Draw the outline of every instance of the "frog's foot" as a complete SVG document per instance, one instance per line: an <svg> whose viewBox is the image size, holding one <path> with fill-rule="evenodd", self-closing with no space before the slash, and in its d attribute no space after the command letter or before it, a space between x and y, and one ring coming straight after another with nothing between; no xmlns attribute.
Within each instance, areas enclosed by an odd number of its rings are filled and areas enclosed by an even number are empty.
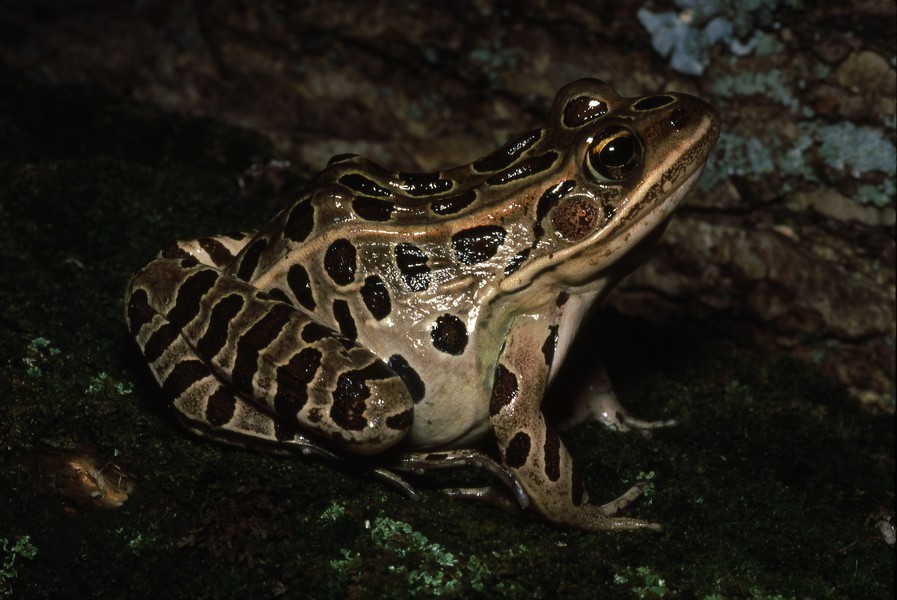
<svg viewBox="0 0 897 600"><path fill-rule="evenodd" d="M631 488L620 497L601 506L587 506L570 519L565 519L560 523L565 524L573 522L582 529L598 531L648 529L659 532L663 530L662 525L640 519L612 517L615 513L629 505L641 495L648 486L642 483ZM491 486L486 487L456 488L442 489L442 493L456 499L481 501L518 518L534 517L533 511L526 511L501 489Z"/></svg>
<svg viewBox="0 0 897 600"><path fill-rule="evenodd" d="M621 431L638 431L647 437L653 429L673 426L678 423L673 419L648 421L633 417L620 403L613 389L608 374L601 363L584 387L574 399L568 415L556 424L559 431L566 431L583 424L596 421L612 430Z"/></svg>
<svg viewBox="0 0 897 600"><path fill-rule="evenodd" d="M414 487L397 474L385 468L374 468L372 471L374 475L391 486L395 487L409 499L415 501L420 500L420 495Z"/></svg>
<svg viewBox="0 0 897 600"><path fill-rule="evenodd" d="M509 489L521 508L526 508L529 504L528 496L517 479L510 470L491 457L484 453L476 450L451 450L440 452L403 452L393 454L390 461L384 466L385 468L412 472L416 474L422 474L430 470L436 470L456 468L471 466L484 471L491 475Z"/></svg>
<svg viewBox="0 0 897 600"><path fill-rule="evenodd" d="M640 482L632 487L619 497L611 501L600 506L600 510L606 515L611 516L630 505L648 489L649 485L647 482Z"/></svg>

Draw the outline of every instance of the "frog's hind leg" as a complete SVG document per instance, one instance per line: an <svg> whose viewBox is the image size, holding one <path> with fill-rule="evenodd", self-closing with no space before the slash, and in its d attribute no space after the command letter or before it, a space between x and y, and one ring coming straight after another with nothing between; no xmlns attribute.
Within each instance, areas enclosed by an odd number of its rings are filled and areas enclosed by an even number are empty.
<svg viewBox="0 0 897 600"><path fill-rule="evenodd" d="M649 421L632 416L619 400L614 390L609 376L595 349L580 348L564 365L567 375L574 375L562 379L565 384L563 389L554 389L549 392L570 398L565 414L561 415L556 424L559 431L567 431L583 424L597 421L611 430L624 431L638 431L647 436L653 429L674 426L678 423L674 419Z"/></svg>
<svg viewBox="0 0 897 600"><path fill-rule="evenodd" d="M126 298L126 320L151 369L187 428L220 440L238 444L265 445L285 450L292 445L310 451L314 444L301 433L310 432L349 452L369 455L388 448L403 438L412 422L412 404L407 389L398 376L368 350L313 321L308 315L244 282L188 255L179 247L169 254L165 253L136 273L130 282Z"/></svg>
<svg viewBox="0 0 897 600"><path fill-rule="evenodd" d="M451 488L440 491L454 497L472 497L480 500L484 500L513 512L510 507L516 507L518 512L529 505L529 498L520 483L511 471L487 454L478 450L468 449L457 449L437 452L403 452L391 453L389 461L380 463L385 470L389 469L423 474L428 471L472 467L479 469L496 478L505 488ZM475 490L468 494L467 490Z"/></svg>

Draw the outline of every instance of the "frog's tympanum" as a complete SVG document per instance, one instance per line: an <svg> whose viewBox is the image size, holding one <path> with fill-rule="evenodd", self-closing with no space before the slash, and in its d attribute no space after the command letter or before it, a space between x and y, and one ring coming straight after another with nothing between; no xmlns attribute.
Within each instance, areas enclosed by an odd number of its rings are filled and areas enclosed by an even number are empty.
<svg viewBox="0 0 897 600"><path fill-rule="evenodd" d="M563 525L590 531L657 527L643 520L611 516L640 493L638 486L606 505L591 504L568 451L543 413L542 401L587 310L642 261L701 172L720 130L717 112L702 100L678 92L624 99L601 81L584 79L566 86L558 94L545 127L521 134L491 154L467 165L427 174L392 173L357 155L336 155L299 198L260 229L242 237L205 237L172 245L134 275L126 292L126 320L152 371L186 428L198 434L237 445L344 457L373 466L378 475L405 486L395 471L473 465L489 470L502 486L453 490L454 495L480 497ZM583 398L580 415L607 413L594 394ZM622 427L630 418L620 410L617 417Z"/></svg>

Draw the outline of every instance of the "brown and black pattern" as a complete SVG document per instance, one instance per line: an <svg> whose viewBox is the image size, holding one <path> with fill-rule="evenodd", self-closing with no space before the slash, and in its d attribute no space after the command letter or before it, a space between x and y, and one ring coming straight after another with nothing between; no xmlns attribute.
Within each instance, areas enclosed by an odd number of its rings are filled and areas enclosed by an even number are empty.
<svg viewBox="0 0 897 600"><path fill-rule="evenodd" d="M489 409L490 416L496 416L501 410L501 409L515 401L518 397L519 387L517 379L515 375L503 365L499 363L495 370L493 385L491 393Z"/></svg>
<svg viewBox="0 0 897 600"><path fill-rule="evenodd" d="M240 295L235 293L227 296L218 301L210 312L206 331L196 344L197 354L209 359L213 358L221 351L228 339L228 328L231 322L240 312L244 305L244 300Z"/></svg>
<svg viewBox="0 0 897 600"><path fill-rule="evenodd" d="M466 326L462 320L455 315L445 314L437 318L431 330L431 339L434 347L438 350L448 354L457 356L462 355L468 342L468 335Z"/></svg>
<svg viewBox="0 0 897 600"><path fill-rule="evenodd" d="M404 281L409 288L415 292L420 292L425 290L429 287L430 281L430 270L427 264L428 258L426 254L418 247L409 243L399 243L394 250L395 260Z"/></svg>
<svg viewBox="0 0 897 600"><path fill-rule="evenodd" d="M536 220L533 226L535 241L538 241L544 234L544 230L542 222L551 210L559 203L562 198L573 190L577 184L572 180L566 180L549 188L542 194L537 204Z"/></svg>
<svg viewBox="0 0 897 600"><path fill-rule="evenodd" d="M356 196L352 202L353 210L362 218L369 221L380 222L385 222L390 220L395 210L395 204L391 201L365 196Z"/></svg>
<svg viewBox="0 0 897 600"><path fill-rule="evenodd" d="M329 277L337 284L343 286L353 283L357 267L356 261L357 257L357 252L355 246L348 239L341 238L330 244L325 253L324 260L324 268Z"/></svg>
<svg viewBox="0 0 897 600"><path fill-rule="evenodd" d="M505 228L493 225L481 225L457 232L452 236L451 244L455 257L459 262L470 265L480 263L493 257L504 242L506 235Z"/></svg>
<svg viewBox="0 0 897 600"><path fill-rule="evenodd" d="M285 238L296 243L304 242L308 237L314 226L314 208L312 204L309 200L304 200L295 204L291 209L284 226L283 233Z"/></svg>
<svg viewBox="0 0 897 600"><path fill-rule="evenodd" d="M260 258L268 243L266 239L262 238L257 238L247 246L238 258L238 265L235 274L237 278L247 282L250 281L258 266Z"/></svg>
<svg viewBox="0 0 897 600"><path fill-rule="evenodd" d="M553 482L557 482L561 476L561 469L560 465L561 457L561 441L557 434L552 428L548 428L545 433L545 438L543 450L544 466L545 473L548 479Z"/></svg>
<svg viewBox="0 0 897 600"><path fill-rule="evenodd" d="M505 463L512 469L519 468L526 464L530 454L532 441L529 434L519 430L510 440L504 454Z"/></svg>
<svg viewBox="0 0 897 600"><path fill-rule="evenodd" d="M389 293L386 285L382 279L376 275L372 275L366 278L360 290L360 294L365 305L374 318L381 321L391 313L391 303Z"/></svg>
<svg viewBox="0 0 897 600"><path fill-rule="evenodd" d="M424 383L417 371L413 369L404 357L398 354L394 354L388 358L387 364L402 380L405 384L411 397L412 402L416 404L423 400L426 394L426 388Z"/></svg>
<svg viewBox="0 0 897 600"><path fill-rule="evenodd" d="M542 352L545 359L545 364L550 368L553 362L559 336L558 334L559 330L559 325L556 324L549 326L549 334L546 338L542 346Z"/></svg>
<svg viewBox="0 0 897 600"><path fill-rule="evenodd" d="M381 186L373 180L359 173L350 173L340 177L339 182L351 190L367 196L387 197L392 195L391 191Z"/></svg>
<svg viewBox="0 0 897 600"><path fill-rule="evenodd" d="M540 139L542 132L537 129L528 132L520 136L509 141L496 151L476 161L472 165L473 170L480 173L485 173L497 171L507 168L519 158Z"/></svg>
<svg viewBox="0 0 897 600"><path fill-rule="evenodd" d="M302 307L310 311L315 311L316 305L307 270L301 264L295 263L290 266L287 275L287 283L293 295Z"/></svg>
<svg viewBox="0 0 897 600"><path fill-rule="evenodd" d="M606 103L591 96L579 96L568 101L564 108L562 120L562 124L566 127L573 128L579 127L607 113L608 107Z"/></svg>
<svg viewBox="0 0 897 600"><path fill-rule="evenodd" d="M388 379L396 375L380 361L375 361L363 368L350 370L339 375L336 387L332 393L333 401L330 411L331 418L339 426L349 431L359 431L368 426L368 419L364 416L368 406L367 401L371 395L371 390L369 384L370 380Z"/></svg>
<svg viewBox="0 0 897 600"><path fill-rule="evenodd" d="M278 336L283 328L288 324L295 310L285 304L275 303L269 307L255 323L239 336L236 343L236 355L231 371L231 384L236 391L246 396L252 397L254 388L253 379L259 368L259 357Z"/></svg>
<svg viewBox="0 0 897 600"><path fill-rule="evenodd" d="M342 299L333 300L332 308L334 318L338 325L341 334L346 338L353 341L357 339L358 332L355 320L351 314L351 310L347 301Z"/></svg>
<svg viewBox="0 0 897 600"><path fill-rule="evenodd" d="M447 215L456 214L472 204L476 199L477 195L475 190L468 190L460 193L440 197L432 201L430 207L431 211L439 215Z"/></svg>
<svg viewBox="0 0 897 600"><path fill-rule="evenodd" d="M320 368L322 360L322 352L312 347L305 347L299 351L284 365L278 367L276 371L277 391L274 397L273 408L278 415L295 418L308 402L308 386L314 379Z"/></svg>
<svg viewBox="0 0 897 600"><path fill-rule="evenodd" d="M243 436L292 443L301 422L324 434L338 436L350 451L375 452L401 438L413 422L412 403L402 378L367 351L330 329L313 322L287 304L275 300L248 284L188 259L159 259L137 273L128 290L126 318L165 394L190 429L221 440L239 443ZM313 418L312 411L302 414L312 393L312 385L337 386L338 375L344 375L342 393L335 396L335 415L342 415L342 424ZM364 436L355 438L345 433L344 423L359 423L359 417L365 420ZM361 397L374 399L371 406L356 405ZM268 409L284 419L272 419ZM353 365L368 363L367 367L353 369ZM336 350L333 345L344 348L345 353Z"/></svg>
<svg viewBox="0 0 897 600"><path fill-rule="evenodd" d="M439 173L399 173L398 175L402 182L403 191L413 197L422 197L445 193L451 190L454 184L453 180L447 179L441 179Z"/></svg>
<svg viewBox="0 0 897 600"><path fill-rule="evenodd" d="M234 256L228 248L218 240L210 237L198 239L200 247L206 252L217 267L222 268L230 264L233 260Z"/></svg>
<svg viewBox="0 0 897 600"><path fill-rule="evenodd" d="M498 186L503 185L547 171L556 163L559 157L558 153L554 151L548 151L543 154L526 158L502 171L491 176L487 181L490 185Z"/></svg>

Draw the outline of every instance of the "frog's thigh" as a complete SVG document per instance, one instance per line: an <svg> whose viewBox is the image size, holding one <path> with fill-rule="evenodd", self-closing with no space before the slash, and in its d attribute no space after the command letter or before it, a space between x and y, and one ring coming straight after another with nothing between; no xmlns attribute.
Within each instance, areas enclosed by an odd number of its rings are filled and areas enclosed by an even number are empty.
<svg viewBox="0 0 897 600"><path fill-rule="evenodd" d="M276 443L291 441L299 430L317 433L352 453L377 454L402 439L412 424L413 406L407 389L397 375L368 350L313 321L308 315L272 298L247 283L190 259L159 258L140 270L129 283L126 320L151 369L188 427L216 438L242 437Z"/></svg>
<svg viewBox="0 0 897 600"><path fill-rule="evenodd" d="M646 522L635 519L612 518L599 507L588 503L588 497L574 466L572 458L554 429L548 426L540 407L550 366L549 357L541 348L553 333L544 321L520 316L514 323L496 368L490 403L490 421L504 462L514 473L529 496L532 506L551 521L588 530L626 529L653 526Z"/></svg>

